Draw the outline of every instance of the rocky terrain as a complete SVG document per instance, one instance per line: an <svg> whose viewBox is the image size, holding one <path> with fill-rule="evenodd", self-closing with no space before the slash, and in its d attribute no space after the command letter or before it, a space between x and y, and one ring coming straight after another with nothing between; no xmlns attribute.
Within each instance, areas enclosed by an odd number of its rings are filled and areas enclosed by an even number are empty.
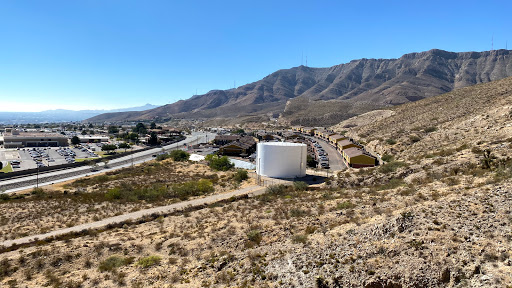
<svg viewBox="0 0 512 288"><path fill-rule="evenodd" d="M205 165L175 162L168 160L159 162L149 162L134 167L108 172L98 176L84 178L39 189L18 192L9 196L3 195L0 201L0 241L35 235L63 228L96 221L110 217L153 207L167 205L206 194L221 193L235 189L239 185L232 181L233 172L215 172ZM186 190L196 189L202 178L209 189L195 195ZM183 195L166 194L166 190L180 190Z"/></svg>
<svg viewBox="0 0 512 288"><path fill-rule="evenodd" d="M270 186L264 195L185 212L144 223L128 223L122 227L61 241L56 241L0 254L0 284L10 287L260 287L512 287L512 105L512 77L502 80L460 89L446 94L395 107L390 110L376 111L343 122L333 128L357 139L382 156L383 165L373 168L343 171L323 184L308 187L299 182L290 187Z"/></svg>
<svg viewBox="0 0 512 288"><path fill-rule="evenodd" d="M259 81L228 90L215 90L203 95L197 95L189 99L142 112L106 113L87 120L92 122L142 120L152 120L163 121L173 118L229 118L240 117L245 120L255 117L254 121L260 122L260 116L277 118L281 113L281 120L292 124L315 125L331 125L356 115L382 107L401 104L441 94L458 88L505 78L512 75L512 62L509 50L498 50L482 52L467 52L455 53L435 49L424 52L407 54L398 59L360 59L327 68L314 68L302 66L277 71Z"/></svg>

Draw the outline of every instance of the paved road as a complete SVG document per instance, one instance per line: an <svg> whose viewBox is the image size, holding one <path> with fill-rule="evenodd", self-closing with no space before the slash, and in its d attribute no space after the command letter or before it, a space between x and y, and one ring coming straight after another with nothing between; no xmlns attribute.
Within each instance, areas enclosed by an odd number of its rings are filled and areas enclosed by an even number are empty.
<svg viewBox="0 0 512 288"><path fill-rule="evenodd" d="M265 187L254 185L245 188L229 192L209 196L192 200L180 202L165 206L151 208L113 217L108 218L98 221L53 231L47 233L29 236L12 240L8 240L0 243L0 246L9 247L13 245L26 244L53 237L65 235L70 233L79 232L88 229L100 229L105 227L110 224L119 224L129 220L136 220L155 213L160 214L167 214L188 208L211 204L228 199L232 197L239 197L245 195L262 195L265 191Z"/></svg>
<svg viewBox="0 0 512 288"><path fill-rule="evenodd" d="M102 162L99 164L101 169L95 172L91 172L91 168L87 166L73 168L41 174L38 176L35 175L0 181L0 193L9 193L24 190L30 188L35 187L37 182L39 182L39 186L43 186L80 178L87 175L92 175L118 169L132 165L144 162L152 160L154 154L164 150L168 151L173 149L182 148L184 144L193 144L205 142L207 137L209 141L214 138L216 134L212 133L194 132L184 140L177 143L166 146L163 148L157 148L135 153L134 154L109 161L107 169Z"/></svg>
<svg viewBox="0 0 512 288"><path fill-rule="evenodd" d="M317 141L328 154L330 169L332 171L339 171L344 170L347 168L343 161L341 154L332 146L328 143L322 139L314 137L310 137L313 139Z"/></svg>

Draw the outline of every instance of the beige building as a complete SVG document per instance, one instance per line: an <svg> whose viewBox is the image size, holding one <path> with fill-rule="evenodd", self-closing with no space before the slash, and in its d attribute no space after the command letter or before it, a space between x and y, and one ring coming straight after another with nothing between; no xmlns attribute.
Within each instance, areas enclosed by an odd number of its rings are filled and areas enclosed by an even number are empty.
<svg viewBox="0 0 512 288"><path fill-rule="evenodd" d="M4 148L11 148L34 147L53 147L68 146L69 144L67 137L63 135L55 133L45 133L33 132L29 133L25 132L19 132L14 130L9 134L4 136Z"/></svg>

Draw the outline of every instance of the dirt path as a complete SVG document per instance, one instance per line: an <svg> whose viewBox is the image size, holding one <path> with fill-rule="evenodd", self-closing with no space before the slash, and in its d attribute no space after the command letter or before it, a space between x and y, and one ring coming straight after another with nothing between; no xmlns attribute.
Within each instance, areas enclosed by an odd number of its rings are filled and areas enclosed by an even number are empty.
<svg viewBox="0 0 512 288"><path fill-rule="evenodd" d="M160 214L166 214L181 210L188 208L211 204L228 199L232 197L239 197L245 195L259 195L264 193L265 187L254 185L240 189L220 194L211 195L206 197L176 203L165 206L155 207L104 219L96 222L87 223L42 234L34 235L6 241L0 243L0 246L9 247L13 245L27 244L57 236L60 236L89 229L100 229L112 224L118 224L128 220L136 220L155 213Z"/></svg>

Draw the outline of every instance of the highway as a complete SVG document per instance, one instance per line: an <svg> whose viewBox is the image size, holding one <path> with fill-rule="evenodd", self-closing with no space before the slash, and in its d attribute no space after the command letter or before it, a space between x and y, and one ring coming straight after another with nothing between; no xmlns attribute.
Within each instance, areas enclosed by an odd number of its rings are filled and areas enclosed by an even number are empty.
<svg viewBox="0 0 512 288"><path fill-rule="evenodd" d="M10 193L36 187L37 184L40 187L83 177L102 173L115 170L137 164L149 161L155 158L151 156L163 151L169 151L180 148L185 148L184 145L192 145L209 141L213 139L216 135L215 133L205 132L193 132L184 140L173 144L136 153L109 161L106 167L104 163L99 163L99 169L93 172L89 166L85 166L56 171L37 175L33 175L0 181L0 193Z"/></svg>

